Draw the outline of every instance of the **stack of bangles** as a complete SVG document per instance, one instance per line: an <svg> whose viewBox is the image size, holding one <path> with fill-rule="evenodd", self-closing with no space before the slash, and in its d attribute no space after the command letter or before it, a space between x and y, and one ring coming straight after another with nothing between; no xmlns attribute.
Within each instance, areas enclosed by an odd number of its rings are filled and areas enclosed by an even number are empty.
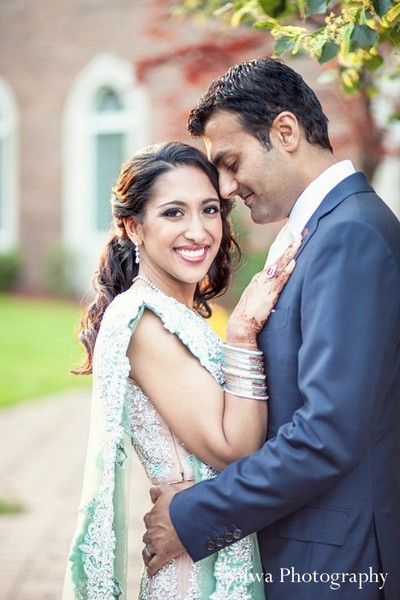
<svg viewBox="0 0 400 600"><path fill-rule="evenodd" d="M228 344L222 344L223 354L222 370L225 378L225 382L224 391L237 396L264 401L268 400L265 371L262 351L258 350L251 350L237 346L233 346Z"/></svg>

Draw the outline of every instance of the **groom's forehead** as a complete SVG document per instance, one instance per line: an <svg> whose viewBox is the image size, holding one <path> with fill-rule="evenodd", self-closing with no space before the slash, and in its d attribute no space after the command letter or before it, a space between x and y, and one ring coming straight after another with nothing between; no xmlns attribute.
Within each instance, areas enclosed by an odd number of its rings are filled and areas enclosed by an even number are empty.
<svg viewBox="0 0 400 600"><path fill-rule="evenodd" d="M228 146L220 140L213 140L204 136L204 142L206 147L206 151L208 159L213 163L215 167L219 167L231 150L230 149L229 144Z"/></svg>
<svg viewBox="0 0 400 600"><path fill-rule="evenodd" d="M232 151L237 144L238 138L244 134L243 128L238 118L234 113L226 111L220 111L209 119L205 127L203 138L209 160L216 166L220 164L228 153Z"/></svg>
<svg viewBox="0 0 400 600"><path fill-rule="evenodd" d="M205 125L204 130L204 137L214 142L217 139L222 139L228 136L243 133L243 127L238 114L231 111L224 110L220 110L213 113Z"/></svg>

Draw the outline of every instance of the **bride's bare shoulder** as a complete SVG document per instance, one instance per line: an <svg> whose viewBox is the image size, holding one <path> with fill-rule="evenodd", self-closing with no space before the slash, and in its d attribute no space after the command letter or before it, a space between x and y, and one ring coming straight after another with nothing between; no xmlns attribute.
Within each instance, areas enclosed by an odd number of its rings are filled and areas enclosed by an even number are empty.
<svg viewBox="0 0 400 600"><path fill-rule="evenodd" d="M140 352L143 357L145 353L152 357L154 362L158 355L165 357L168 353L176 353L181 349L182 345L177 336L166 329L160 316L150 309L146 307L134 330L130 344L130 352Z"/></svg>

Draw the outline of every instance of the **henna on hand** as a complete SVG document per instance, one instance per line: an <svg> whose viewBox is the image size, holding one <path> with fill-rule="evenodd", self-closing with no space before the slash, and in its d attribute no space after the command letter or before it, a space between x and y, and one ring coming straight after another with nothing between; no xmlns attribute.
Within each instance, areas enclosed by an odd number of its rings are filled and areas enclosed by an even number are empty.
<svg viewBox="0 0 400 600"><path fill-rule="evenodd" d="M302 238L297 238L285 251L275 264L273 270L269 267L265 268L254 276L244 291L229 320L227 331L227 342L236 345L241 345L251 348L257 348L256 337L267 321L284 287L295 267L295 262L294 258L301 244Z"/></svg>

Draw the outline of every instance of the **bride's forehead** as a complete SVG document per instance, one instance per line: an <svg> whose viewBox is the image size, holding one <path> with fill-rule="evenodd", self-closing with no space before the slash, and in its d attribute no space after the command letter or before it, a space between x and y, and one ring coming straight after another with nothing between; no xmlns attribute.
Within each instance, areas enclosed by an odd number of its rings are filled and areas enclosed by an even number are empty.
<svg viewBox="0 0 400 600"><path fill-rule="evenodd" d="M189 199L204 198L204 193L206 196L215 195L214 186L207 174L201 169L197 167L188 165L173 168L160 176L154 184L150 202L161 202L167 196L175 195L177 199Z"/></svg>

